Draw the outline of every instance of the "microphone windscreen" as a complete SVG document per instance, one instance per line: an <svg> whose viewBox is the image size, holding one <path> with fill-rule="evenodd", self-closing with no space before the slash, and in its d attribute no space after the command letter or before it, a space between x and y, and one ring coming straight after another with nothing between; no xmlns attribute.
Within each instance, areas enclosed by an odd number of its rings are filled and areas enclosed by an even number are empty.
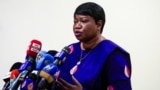
<svg viewBox="0 0 160 90"><path fill-rule="evenodd" d="M48 53L49 54L53 56L54 57L58 52L59 51L53 50L49 50Z"/></svg>
<svg viewBox="0 0 160 90"><path fill-rule="evenodd" d="M10 76L11 72L8 72L8 73L4 75L3 80L4 82L8 82L10 80Z"/></svg>
<svg viewBox="0 0 160 90"><path fill-rule="evenodd" d="M49 83L53 82L54 80L54 78L48 73L44 71L40 71L40 72L39 76L43 78L45 78L45 80Z"/></svg>
<svg viewBox="0 0 160 90"><path fill-rule="evenodd" d="M43 68L40 72L39 76L43 78L45 78L45 81L46 79L48 83L50 83L54 81L54 76L59 69L58 68L55 64L51 63L52 64L49 64Z"/></svg>
<svg viewBox="0 0 160 90"><path fill-rule="evenodd" d="M20 66L23 64L21 62L18 62L14 63L11 67L9 71L13 71L12 70L20 68Z"/></svg>
<svg viewBox="0 0 160 90"><path fill-rule="evenodd" d="M36 61L36 69L39 70L40 70L47 65L54 62L54 57L46 52L47 51L42 51L42 50L37 54Z"/></svg>

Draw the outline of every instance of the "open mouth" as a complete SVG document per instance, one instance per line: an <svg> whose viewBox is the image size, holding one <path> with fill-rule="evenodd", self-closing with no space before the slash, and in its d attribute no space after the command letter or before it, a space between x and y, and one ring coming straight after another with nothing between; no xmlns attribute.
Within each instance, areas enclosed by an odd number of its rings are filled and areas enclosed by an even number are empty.
<svg viewBox="0 0 160 90"><path fill-rule="evenodd" d="M81 36L82 33L78 31L76 31L75 34L75 36Z"/></svg>

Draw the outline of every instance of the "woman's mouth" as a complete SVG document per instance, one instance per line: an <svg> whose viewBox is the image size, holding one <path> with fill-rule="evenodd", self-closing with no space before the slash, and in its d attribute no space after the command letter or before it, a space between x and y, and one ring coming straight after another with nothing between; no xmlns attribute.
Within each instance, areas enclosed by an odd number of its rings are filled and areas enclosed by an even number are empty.
<svg viewBox="0 0 160 90"><path fill-rule="evenodd" d="M81 32L77 31L75 32L75 36L81 36Z"/></svg>

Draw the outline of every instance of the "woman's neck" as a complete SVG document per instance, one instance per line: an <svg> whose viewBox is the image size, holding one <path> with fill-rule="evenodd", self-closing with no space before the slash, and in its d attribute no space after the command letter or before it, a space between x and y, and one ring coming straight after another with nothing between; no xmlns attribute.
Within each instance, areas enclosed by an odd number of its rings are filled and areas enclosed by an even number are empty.
<svg viewBox="0 0 160 90"><path fill-rule="evenodd" d="M98 45L101 41L105 40L106 39L102 36L101 36L97 38L95 38L87 42L81 42L81 49L83 50L92 49Z"/></svg>

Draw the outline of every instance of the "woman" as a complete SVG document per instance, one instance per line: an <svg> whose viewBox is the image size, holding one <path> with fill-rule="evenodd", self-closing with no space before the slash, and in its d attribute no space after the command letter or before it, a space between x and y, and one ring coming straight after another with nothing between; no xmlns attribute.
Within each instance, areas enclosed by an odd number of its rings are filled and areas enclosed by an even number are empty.
<svg viewBox="0 0 160 90"><path fill-rule="evenodd" d="M105 22L105 13L102 7L99 5L93 2L87 2L82 4L77 7L74 13L74 19L73 30L75 37L80 41L70 44L71 51L69 55L67 56L65 61L60 67L60 74L58 79L56 88L59 90L131 90L131 65L129 53L116 44L110 40L107 39L101 35L103 31L103 29Z"/></svg>

